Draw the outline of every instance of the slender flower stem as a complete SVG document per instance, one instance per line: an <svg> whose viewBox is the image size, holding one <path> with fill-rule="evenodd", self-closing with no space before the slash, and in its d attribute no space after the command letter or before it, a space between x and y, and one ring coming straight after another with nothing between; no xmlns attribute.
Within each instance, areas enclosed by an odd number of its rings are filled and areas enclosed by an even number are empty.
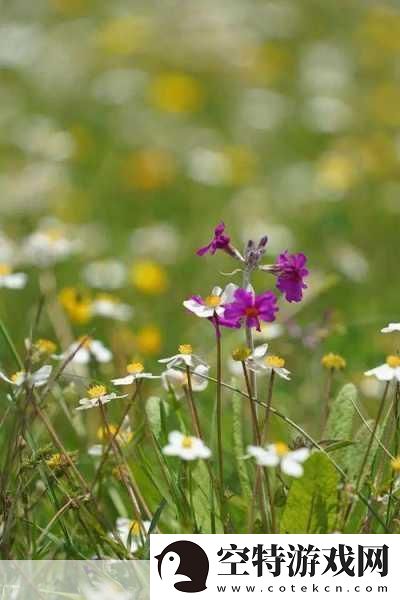
<svg viewBox="0 0 400 600"><path fill-rule="evenodd" d="M199 417L197 409L194 401L192 384L190 367L186 365L187 386L185 386L185 390L187 399L188 400L189 410L191 414L192 422L195 433L198 438L203 439Z"/></svg>
<svg viewBox="0 0 400 600"><path fill-rule="evenodd" d="M221 510L224 514L225 497L224 488L224 465L223 456L222 433L222 353L221 334L219 324L217 319L215 319L217 350L217 436L218 462L220 486L221 506Z"/></svg>
<svg viewBox="0 0 400 600"><path fill-rule="evenodd" d="M383 413L386 400L391 382L387 382L385 386L384 392L381 400L378 412L368 445L357 479L356 484L356 490L359 489L365 467L367 463L369 456L378 427L380 421Z"/></svg>
<svg viewBox="0 0 400 600"><path fill-rule="evenodd" d="M330 410L330 402L331 398L334 370L332 367L328 372L324 397L325 398L324 402L324 409L322 413L321 431L321 435L323 436L324 430L327 424L329 416Z"/></svg>
<svg viewBox="0 0 400 600"><path fill-rule="evenodd" d="M246 338L246 342L247 346L253 354L254 350L254 339L252 329L247 326L245 332ZM255 400L257 397L257 388L256 373L252 371L250 375L251 388L252 392L252 396ZM244 269L243 276L243 288L247 290L247 289L251 283L251 271L248 269ZM256 413L257 411L257 405L256 407Z"/></svg>
<svg viewBox="0 0 400 600"><path fill-rule="evenodd" d="M254 444L258 446L261 445L261 436L257 416L255 405L253 400L252 391L248 370L245 361L242 361L242 366L248 395L249 399L249 403L252 420L253 432L253 440Z"/></svg>
<svg viewBox="0 0 400 600"><path fill-rule="evenodd" d="M399 438L400 434L399 430L400 424L400 411L399 413L400 405L400 385L397 381L395 389L395 397L394 401L395 419L394 444L393 454L396 459L399 451ZM394 488L395 482L397 475L396 471L392 468L391 482L390 486L388 503L387 512L387 517L386 524L390 529L390 522L392 499Z"/></svg>
<svg viewBox="0 0 400 600"><path fill-rule="evenodd" d="M268 437L269 421L271 410L272 405L273 393L275 378L275 371L271 370L269 381L267 399L267 403L265 413L265 419L262 428L262 446L266 443Z"/></svg>

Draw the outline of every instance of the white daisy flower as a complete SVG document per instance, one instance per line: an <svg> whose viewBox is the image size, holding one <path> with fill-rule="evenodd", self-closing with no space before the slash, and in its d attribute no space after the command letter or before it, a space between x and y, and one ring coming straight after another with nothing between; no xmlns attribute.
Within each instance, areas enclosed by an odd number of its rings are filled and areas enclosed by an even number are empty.
<svg viewBox="0 0 400 600"><path fill-rule="evenodd" d="M383 333L389 333L396 332L400 332L400 323L389 323L388 326L384 327L381 331Z"/></svg>
<svg viewBox="0 0 400 600"><path fill-rule="evenodd" d="M87 396L79 400L79 405L75 410L86 410L92 408L97 407L101 404L104 405L115 399L126 398L127 394L122 395L118 395L114 392L108 393L106 387L103 385L95 385L88 388L87 392Z"/></svg>
<svg viewBox="0 0 400 600"><path fill-rule="evenodd" d="M22 289L26 284L27 280L27 276L25 273L17 272L13 272L11 266L5 263L0 263L0 288L18 289Z"/></svg>
<svg viewBox="0 0 400 600"><path fill-rule="evenodd" d="M132 520L123 517L119 517L116 522L116 530L122 542L129 551L130 553L134 553L143 545L146 540L146 537L150 529L151 523L150 521L142 521L143 529L137 520Z"/></svg>
<svg viewBox="0 0 400 600"><path fill-rule="evenodd" d="M255 458L256 462L259 466L272 467L276 467L279 465L283 473L296 478L303 476L304 470L302 464L309 458L311 451L306 448L301 448L297 450L290 451L288 446L284 442L273 443L264 448L257 446L248 446L247 451L249 455Z"/></svg>
<svg viewBox="0 0 400 600"><path fill-rule="evenodd" d="M41 387L47 384L52 372L52 366L48 365L44 365L34 373L27 373L22 370L14 374L9 378L7 375L0 371L0 378L4 381L12 385L19 387L23 385L27 382L30 386L35 387Z"/></svg>
<svg viewBox="0 0 400 600"><path fill-rule="evenodd" d="M199 365L208 366L206 362L197 355L193 354L193 350L191 344L184 344L179 346L179 353L170 357L158 360L159 363L167 364L167 368L172 368L176 366L186 366L192 368L194 368Z"/></svg>
<svg viewBox="0 0 400 600"><path fill-rule="evenodd" d="M126 283L127 272L126 268L120 261L113 259L106 259L104 260L94 261L85 266L83 272L83 276L88 285L94 288L100 289L115 290L122 287Z"/></svg>
<svg viewBox="0 0 400 600"><path fill-rule="evenodd" d="M269 373L273 371L282 378L290 381L290 372L285 367L285 360L279 356L273 355L267 355L268 348L268 344L264 344L257 347L246 361L249 369L257 373Z"/></svg>
<svg viewBox="0 0 400 600"><path fill-rule="evenodd" d="M163 448L163 453L168 456L178 456L183 460L190 461L200 459L207 459L211 457L211 450L207 447L201 439L191 436L187 436L182 433L177 431L172 431L168 437L169 444Z"/></svg>
<svg viewBox="0 0 400 600"><path fill-rule="evenodd" d="M215 315L219 316L223 316L226 304L228 304L233 301L235 292L238 288L238 286L232 283L231 283L226 286L224 290L220 287L214 287L210 295L203 299L199 296L193 296L189 299L183 302L183 306L201 318L211 318Z"/></svg>
<svg viewBox="0 0 400 600"><path fill-rule="evenodd" d="M139 379L160 379L160 376L155 376L148 372L144 372L144 367L142 363L138 362L133 362L128 364L126 368L128 375L122 378L112 380L112 383L117 386L126 386L131 385L135 381Z"/></svg>
<svg viewBox="0 0 400 600"><path fill-rule="evenodd" d="M54 264L67 258L78 251L80 247L79 241L71 238L70 232L68 232L65 226L57 221L52 221L48 222L26 238L22 246L22 255L25 260L39 267L46 267Z"/></svg>
<svg viewBox="0 0 400 600"><path fill-rule="evenodd" d="M76 352L71 361L72 364L77 364L86 365L93 359L99 363L107 363L111 361L113 356L110 350L104 346L102 342L98 340L94 340L88 337L82 345L82 341L78 341L70 345L68 349L63 354L53 356L60 360L64 360L71 356L75 352Z"/></svg>
<svg viewBox="0 0 400 600"><path fill-rule="evenodd" d="M366 376L375 376L378 380L387 382L391 381L395 378L400 383L400 356L392 355L393 356L388 356L385 364L381 365L374 369L370 370L365 373Z"/></svg>
<svg viewBox="0 0 400 600"><path fill-rule="evenodd" d="M188 384L187 374L185 372L175 369L170 368L162 373L161 378L162 384L165 390L169 391L171 387L176 398L181 399L185 397L185 391L184 389ZM207 376L209 371L209 367L204 365L198 365L191 373L191 377L192 391L197 392L204 391L208 385L208 380L203 376Z"/></svg>
<svg viewBox="0 0 400 600"><path fill-rule="evenodd" d="M131 306L123 303L111 295L107 294L101 294L92 302L92 314L95 316L99 316L107 318L111 318L122 321L127 321L133 316L133 310Z"/></svg>

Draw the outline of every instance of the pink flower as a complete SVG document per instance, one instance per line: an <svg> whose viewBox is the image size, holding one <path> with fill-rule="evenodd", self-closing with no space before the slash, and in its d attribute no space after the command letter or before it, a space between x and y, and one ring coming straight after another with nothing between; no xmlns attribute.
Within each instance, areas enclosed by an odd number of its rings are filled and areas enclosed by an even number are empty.
<svg viewBox="0 0 400 600"><path fill-rule="evenodd" d="M230 237L224 234L225 229L225 225L222 221L214 230L214 237L208 245L201 248L197 251L197 256L202 256L208 253L214 255L217 250L223 250L229 254L234 255L234 253L230 245Z"/></svg>
<svg viewBox="0 0 400 600"><path fill-rule="evenodd" d="M227 322L234 323L236 327L244 323L247 328L256 328L258 332L262 329L260 321L273 322L276 317L275 313L279 310L277 306L277 298L273 292L265 292L257 296L251 287L247 290L240 288L234 293L234 301L230 304L226 306L225 310L224 317Z"/></svg>
<svg viewBox="0 0 400 600"><path fill-rule="evenodd" d="M277 276L277 288L284 294L287 301L290 302L300 302L303 297L303 290L309 287L305 284L304 279L309 273L308 269L306 268L307 258L303 253L293 254L291 255L286 251L280 255L274 267L274 271Z"/></svg>

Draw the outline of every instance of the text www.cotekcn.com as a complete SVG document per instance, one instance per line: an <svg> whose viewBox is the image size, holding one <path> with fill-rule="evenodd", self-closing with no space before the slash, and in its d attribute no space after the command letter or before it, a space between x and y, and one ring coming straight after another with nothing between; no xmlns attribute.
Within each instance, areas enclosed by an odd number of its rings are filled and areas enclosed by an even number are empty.
<svg viewBox="0 0 400 600"><path fill-rule="evenodd" d="M268 593L278 592L283 593L292 592L294 593L299 592L318 593L322 592L327 593L346 593L352 591L356 593L369 593L373 592L384 593L388 593L388 586L383 585L371 586L370 585L364 586L359 585L353 586L329 585L321 585L317 584L309 585L296 585L292 584L285 586L286 585L276 586L271 585L265 586L217 586L217 592L224 593L230 593L234 592L239 593Z"/></svg>

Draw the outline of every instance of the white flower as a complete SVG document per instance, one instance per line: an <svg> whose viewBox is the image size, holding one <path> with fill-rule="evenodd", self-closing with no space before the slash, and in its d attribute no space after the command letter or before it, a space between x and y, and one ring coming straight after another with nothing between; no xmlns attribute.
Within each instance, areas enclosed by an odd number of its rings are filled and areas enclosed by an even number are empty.
<svg viewBox="0 0 400 600"><path fill-rule="evenodd" d="M400 332L400 323L389 323L389 325L381 330L382 333L389 333L396 332Z"/></svg>
<svg viewBox="0 0 400 600"><path fill-rule="evenodd" d="M39 229L28 236L25 240L22 247L22 255L25 260L40 267L47 267L67 258L81 248L78 240L71 239L71 232L67 230L65 226L56 220L51 219L45 222Z"/></svg>
<svg viewBox="0 0 400 600"><path fill-rule="evenodd" d="M91 287L101 289L114 290L122 287L126 280L126 267L120 262L113 259L104 260L92 262L85 266L83 273L83 275L86 281Z"/></svg>
<svg viewBox="0 0 400 600"><path fill-rule="evenodd" d="M246 361L249 369L257 373L269 373L273 371L278 375L286 380L290 380L290 372L284 367L285 363L284 359L275 355L267 355L268 344L264 344L257 347Z"/></svg>
<svg viewBox="0 0 400 600"><path fill-rule="evenodd" d="M291 451L285 443L281 442L269 445L265 449L258 446L249 446L247 449L248 454L256 459L257 464L261 466L274 467L279 465L283 473L293 477L300 477L303 475L304 471L302 463L306 461L310 455L310 450L306 448L301 448L297 450Z"/></svg>
<svg viewBox="0 0 400 600"><path fill-rule="evenodd" d="M121 302L112 296L107 294L101 294L92 302L92 315L110 318L122 321L128 321L132 317L133 309L127 304Z"/></svg>
<svg viewBox="0 0 400 600"><path fill-rule="evenodd" d="M128 364L126 368L128 373L128 375L122 378L112 380L112 383L117 386L124 386L131 385L135 381L139 379L159 379L161 376L155 376L148 372L144 372L144 368L141 362L133 362Z"/></svg>
<svg viewBox="0 0 400 600"><path fill-rule="evenodd" d="M75 410L86 410L92 408L97 407L101 404L104 405L115 399L126 398L128 394L122 395L118 395L114 392L108 393L106 387L102 385L94 385L87 390L87 396L79 400L79 405Z"/></svg>
<svg viewBox="0 0 400 600"><path fill-rule="evenodd" d="M365 373L366 376L375 376L379 380L389 382L396 378L399 383L400 381L400 356L391 355L393 356L388 356L385 364L381 365L374 369L370 370Z"/></svg>
<svg viewBox="0 0 400 600"><path fill-rule="evenodd" d="M181 400L185 395L184 387L188 385L187 373L176 369L168 369L162 373L161 378L164 389L168 391L172 388L176 398ZM192 390L195 392L202 391L206 389L208 385L208 380L203 376L207 376L209 371L209 366L199 365L191 372L191 378Z"/></svg>
<svg viewBox="0 0 400 600"><path fill-rule="evenodd" d="M73 343L63 354L55 356L56 359L64 360L71 356L75 352L76 352L71 361L72 364L77 364L86 365L94 358L98 363L106 363L112 361L112 354L110 350L105 347L101 341L87 338L81 347L82 342L80 341Z"/></svg>
<svg viewBox="0 0 400 600"><path fill-rule="evenodd" d="M183 302L184 306L199 317L204 318L210 318L215 315L220 316L224 315L225 305L233 301L235 292L239 287L230 282L223 291L221 287L214 287L210 295L203 299L199 296L195 296Z"/></svg>
<svg viewBox="0 0 400 600"><path fill-rule="evenodd" d="M184 460L189 461L200 459L207 459L211 457L211 450L207 447L201 439L191 436L187 436L177 431L172 431L168 437L169 444L163 448L163 454L170 456L177 456Z"/></svg>
<svg viewBox="0 0 400 600"><path fill-rule="evenodd" d="M88 454L93 457L100 457L103 455L104 449L102 444L96 444L91 446L90 446L88 450Z"/></svg>
<svg viewBox="0 0 400 600"><path fill-rule="evenodd" d="M10 384L19 387L23 385L27 382L30 386L35 387L41 387L45 385L48 381L51 375L52 371L52 366L48 365L44 365L39 369L35 372L31 374L26 372L22 370L13 374L9 379L4 373L0 371L0 378Z"/></svg>
<svg viewBox="0 0 400 600"><path fill-rule="evenodd" d="M27 274L19 272L14 273L10 265L4 263L0 263L0 288L18 289L22 289L26 285L27 279Z"/></svg>
<svg viewBox="0 0 400 600"><path fill-rule="evenodd" d="M150 257L163 263L173 263L177 258L180 243L180 239L176 229L169 224L165 223L157 223L143 228L136 229L130 237L130 246L134 254L138 256Z"/></svg>
<svg viewBox="0 0 400 600"><path fill-rule="evenodd" d="M147 535L150 529L151 523L150 521L142 521L143 529L139 522L135 520L133 521L127 518L119 517L116 522L116 530L122 542L131 553L135 553L144 543Z"/></svg>
<svg viewBox="0 0 400 600"><path fill-rule="evenodd" d="M171 368L182 365L187 367L194 368L200 365L208 366L206 362L197 355L193 354L193 350L191 345L187 344L179 345L179 354L177 354L167 358L161 359L157 362L167 364L167 368Z"/></svg>

